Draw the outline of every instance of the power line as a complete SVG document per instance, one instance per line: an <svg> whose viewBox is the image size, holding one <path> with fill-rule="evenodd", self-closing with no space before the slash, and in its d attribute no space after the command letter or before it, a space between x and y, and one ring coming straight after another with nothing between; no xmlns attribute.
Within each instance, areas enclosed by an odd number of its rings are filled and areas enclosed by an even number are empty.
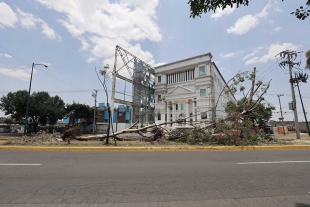
<svg viewBox="0 0 310 207"><path fill-rule="evenodd" d="M30 66L32 65L29 63L27 63L18 58L11 53L5 48L0 44L0 47L4 50L10 55L17 60L21 62Z"/></svg>

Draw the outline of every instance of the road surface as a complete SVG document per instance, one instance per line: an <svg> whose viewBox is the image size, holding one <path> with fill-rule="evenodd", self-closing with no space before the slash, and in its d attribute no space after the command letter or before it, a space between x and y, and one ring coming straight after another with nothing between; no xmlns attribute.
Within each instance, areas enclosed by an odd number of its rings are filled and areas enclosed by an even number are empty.
<svg viewBox="0 0 310 207"><path fill-rule="evenodd" d="M0 207L31 207L50 206L63 207L102 206L106 207L157 206L169 206L173 207L192 206L286 206L303 207L310 206L310 150L292 150L288 151L204 151L150 152L72 152L30 151L0 151Z"/></svg>

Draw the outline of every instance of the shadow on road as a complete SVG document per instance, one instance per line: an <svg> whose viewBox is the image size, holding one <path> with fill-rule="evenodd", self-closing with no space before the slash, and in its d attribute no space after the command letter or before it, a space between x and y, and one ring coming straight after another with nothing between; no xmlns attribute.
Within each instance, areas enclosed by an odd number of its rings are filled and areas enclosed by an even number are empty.
<svg viewBox="0 0 310 207"><path fill-rule="evenodd" d="M309 204L297 203L296 203L295 207L310 207L310 205Z"/></svg>

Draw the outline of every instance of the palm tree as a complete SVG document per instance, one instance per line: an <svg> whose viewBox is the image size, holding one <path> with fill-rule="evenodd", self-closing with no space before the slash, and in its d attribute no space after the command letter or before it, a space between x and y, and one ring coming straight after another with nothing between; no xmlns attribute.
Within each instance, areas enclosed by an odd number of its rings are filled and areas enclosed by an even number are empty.
<svg viewBox="0 0 310 207"><path fill-rule="evenodd" d="M307 60L306 61L306 68L309 68L310 70L310 50L308 50L305 55L306 55Z"/></svg>

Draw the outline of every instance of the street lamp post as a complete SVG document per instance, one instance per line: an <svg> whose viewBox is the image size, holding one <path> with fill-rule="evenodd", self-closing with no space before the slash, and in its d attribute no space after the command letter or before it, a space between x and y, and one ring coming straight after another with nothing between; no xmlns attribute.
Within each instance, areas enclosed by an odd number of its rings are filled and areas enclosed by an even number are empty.
<svg viewBox="0 0 310 207"><path fill-rule="evenodd" d="M33 69L35 65L42 65L47 68L48 66L44 64L37 64L33 63L32 66L31 75L29 88L27 102L26 114L24 128L24 135L28 134L27 133L28 120L28 116L29 110L30 99L31 85L32 83Z"/></svg>

